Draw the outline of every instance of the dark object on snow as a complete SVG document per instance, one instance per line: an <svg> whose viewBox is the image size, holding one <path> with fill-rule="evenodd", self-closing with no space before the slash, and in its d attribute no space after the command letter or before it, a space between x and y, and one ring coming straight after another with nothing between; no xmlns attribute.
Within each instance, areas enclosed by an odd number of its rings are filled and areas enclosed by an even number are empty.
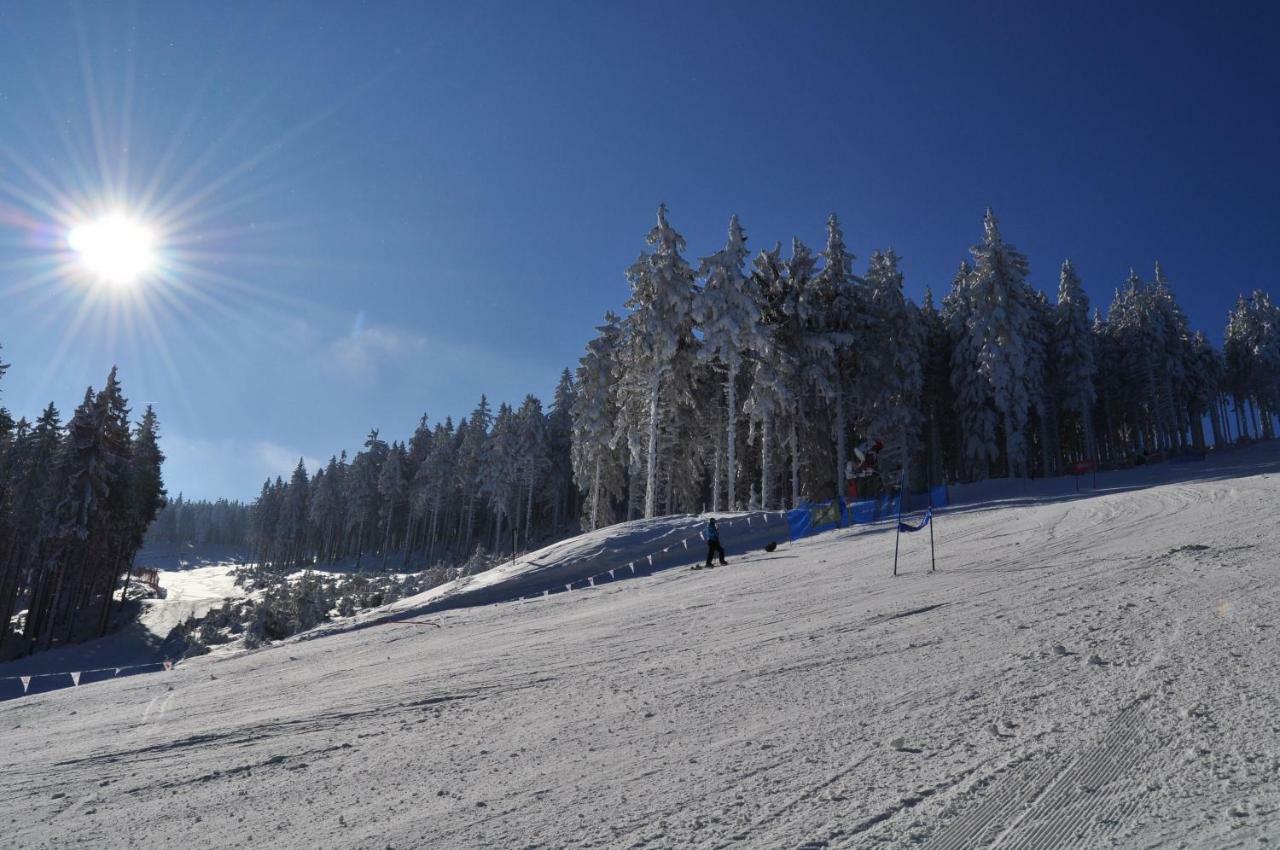
<svg viewBox="0 0 1280 850"><path fill-rule="evenodd" d="M777 548L777 542L771 541L765 545L764 550L770 553L774 552Z"/></svg>
<svg viewBox="0 0 1280 850"><path fill-rule="evenodd" d="M727 565L725 558L725 551L720 542L718 530L715 518L710 518L708 525L707 536L708 550L705 565L708 569L712 567L713 556L718 554L720 566Z"/></svg>

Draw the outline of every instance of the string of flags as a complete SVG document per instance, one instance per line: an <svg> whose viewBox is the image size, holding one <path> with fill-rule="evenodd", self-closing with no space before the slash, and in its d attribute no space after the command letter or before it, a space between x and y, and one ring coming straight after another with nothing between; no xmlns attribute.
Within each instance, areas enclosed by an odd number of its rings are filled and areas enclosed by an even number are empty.
<svg viewBox="0 0 1280 850"><path fill-rule="evenodd" d="M0 677L0 682L20 682L23 696L28 693L33 679L55 678L64 677L71 682L71 687L79 687L85 677L91 678L93 682L119 677L123 674L128 675L135 675L135 671L141 671L147 668L154 668L146 672L171 671L177 662L167 659L162 661L143 664L101 668L79 671L70 671L14 676ZM0 699L6 698L0 695Z"/></svg>
<svg viewBox="0 0 1280 850"><path fill-rule="evenodd" d="M655 569L655 557L670 553L680 547L686 552L690 550L690 542L694 540L706 541L705 532L699 531L696 536L692 535L671 543L650 553L641 556L621 567L612 568L598 574L578 579L563 585L564 592L595 587L598 582L618 580L617 573L625 568L631 576L638 575L636 568L637 563L647 566L651 570ZM745 522L749 528L752 523L752 516L744 516L717 521L721 528L730 527L739 522ZM545 589L534 594L520 597L521 601L541 598L546 599L560 590ZM786 522L786 512L776 512L781 519Z"/></svg>

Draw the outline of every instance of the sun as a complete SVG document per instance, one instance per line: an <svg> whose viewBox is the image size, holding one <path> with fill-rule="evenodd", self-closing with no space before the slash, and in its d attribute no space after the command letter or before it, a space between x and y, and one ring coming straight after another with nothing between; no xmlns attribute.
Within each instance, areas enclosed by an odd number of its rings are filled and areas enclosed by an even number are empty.
<svg viewBox="0 0 1280 850"><path fill-rule="evenodd" d="M93 221L83 223L70 228L67 239L69 247L78 254L82 267L102 282L118 287L131 287L156 266L155 237L151 230L122 212L115 212Z"/></svg>

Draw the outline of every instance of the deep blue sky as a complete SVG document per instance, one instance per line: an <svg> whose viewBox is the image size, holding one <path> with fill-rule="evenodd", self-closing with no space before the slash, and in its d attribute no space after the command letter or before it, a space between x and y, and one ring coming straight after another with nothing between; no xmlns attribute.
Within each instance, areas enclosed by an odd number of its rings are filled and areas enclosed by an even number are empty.
<svg viewBox="0 0 1280 850"><path fill-rule="evenodd" d="M1072 257L1092 298L1105 304L1132 266L1146 276L1159 258L1193 322L1219 341L1226 313L1240 291L1277 288L1273 251L1280 230L1280 29L1275 4L1233 4L1221 11L1171 4L877 4L607 3L29 3L0 4L0 358L13 363L0 398L14 413L32 416L51 398L66 412L117 361L132 401L157 403L174 493L251 498L265 476L361 443L370 426L402 439L425 410L434 419L465 414L483 391L494 401L549 394L562 367L573 365L603 312L626 299L624 270L640 250L660 200L688 241L691 261L721 245L729 213L739 213L755 248L797 235L819 249L827 213L837 211L862 268L870 250L893 246L902 257L910 294L942 293L992 205L1007 238L1029 254L1034 283L1055 291L1060 260ZM70 207L105 206L108 195L158 220L170 234L170 270L123 303L58 269Z"/></svg>

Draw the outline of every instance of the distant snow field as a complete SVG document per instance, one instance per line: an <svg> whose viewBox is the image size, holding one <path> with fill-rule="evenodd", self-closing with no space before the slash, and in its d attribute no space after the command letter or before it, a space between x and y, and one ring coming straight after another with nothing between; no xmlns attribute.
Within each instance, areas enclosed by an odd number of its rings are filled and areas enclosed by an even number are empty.
<svg viewBox="0 0 1280 850"><path fill-rule="evenodd" d="M731 565L708 572L676 570L533 600L453 610L248 652L190 659L170 673L122 679L0 703L0 817L6 846L429 847L783 847L828 848L1255 847L1280 834L1280 532L1280 450L1259 445L1198 463L1099 475L1100 492L1076 491L1070 479L957 490L958 504L935 518L938 572L930 574L927 534L903 535L901 576L892 578L893 525L861 526L742 556L726 531ZM175 603L194 605L226 589L192 573Z"/></svg>

